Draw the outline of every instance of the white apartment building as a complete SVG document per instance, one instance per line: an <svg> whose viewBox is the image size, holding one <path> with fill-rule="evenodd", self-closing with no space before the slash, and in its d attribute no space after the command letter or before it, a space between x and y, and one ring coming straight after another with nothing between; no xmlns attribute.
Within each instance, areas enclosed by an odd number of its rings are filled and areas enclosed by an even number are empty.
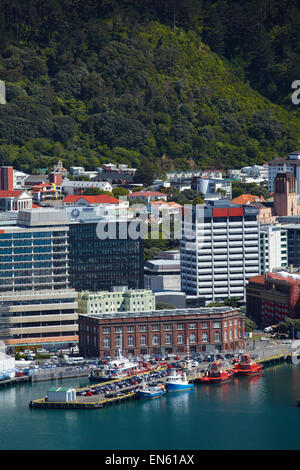
<svg viewBox="0 0 300 470"><path fill-rule="evenodd" d="M181 290L188 295L194 295L205 298L206 302L220 301L227 298L245 298L245 286L248 279L260 273L260 254L259 233L260 229L258 208L250 205L245 206L232 204L228 201L212 201L206 205L194 207L190 214L185 213L182 226L183 230L180 250L181 254Z"/></svg>
<svg viewBox="0 0 300 470"><path fill-rule="evenodd" d="M288 251L287 234L287 230L283 228L279 225L264 225L260 227L260 241L261 257L260 255L261 263L261 274L274 271L283 268L287 268L288 264Z"/></svg>

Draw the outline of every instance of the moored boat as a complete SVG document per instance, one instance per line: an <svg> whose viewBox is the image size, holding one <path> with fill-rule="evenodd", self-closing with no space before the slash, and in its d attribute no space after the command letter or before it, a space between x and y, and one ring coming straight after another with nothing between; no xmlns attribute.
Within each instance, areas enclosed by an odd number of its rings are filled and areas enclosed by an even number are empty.
<svg viewBox="0 0 300 470"><path fill-rule="evenodd" d="M137 390L136 394L137 398L155 398L163 395L166 394L166 389L164 385L163 384L153 385L144 384Z"/></svg>
<svg viewBox="0 0 300 470"><path fill-rule="evenodd" d="M166 387L168 392L171 391L176 391L189 390L193 388L194 384L189 382L187 379L186 373L180 374L174 369L166 379Z"/></svg>
<svg viewBox="0 0 300 470"><path fill-rule="evenodd" d="M248 354L242 354L239 360L234 366L232 370L235 375L240 376L247 376L259 373L263 370L263 365L253 361L250 355Z"/></svg>
<svg viewBox="0 0 300 470"><path fill-rule="evenodd" d="M233 379L233 372L230 370L224 369L222 368L222 364L217 362L214 362L209 364L208 368L205 370L204 375L195 379L194 378L194 383L201 384L207 384L227 382Z"/></svg>

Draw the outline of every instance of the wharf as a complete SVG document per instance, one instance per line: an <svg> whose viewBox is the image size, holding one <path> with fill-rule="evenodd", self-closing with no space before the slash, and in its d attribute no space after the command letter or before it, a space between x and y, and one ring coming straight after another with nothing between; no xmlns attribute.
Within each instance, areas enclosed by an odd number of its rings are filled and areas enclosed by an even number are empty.
<svg viewBox="0 0 300 470"><path fill-rule="evenodd" d="M0 382L0 386L5 386L14 385L20 383L26 382L30 382L30 377L28 376L23 376L21 377L14 377L10 379L1 380Z"/></svg>
<svg viewBox="0 0 300 470"><path fill-rule="evenodd" d="M77 396L75 401L65 402L48 402L45 397L43 398L34 400L29 403L29 408L42 409L89 409L102 408L120 403L130 399L135 398L137 385L132 385L121 389L124 394L110 397L105 397L103 393L91 396ZM285 352L280 354L267 356L256 361L266 366L273 365L281 363L291 359L291 353ZM208 363L200 363L199 366L191 369L184 369L187 375L188 381L193 382L193 380L203 374L205 369L208 365ZM88 386L75 390L78 391L83 392L95 387L103 386L104 384L119 383L127 379L114 379L116 380L86 385ZM151 371L159 371L166 370L168 366L164 366ZM164 382L167 377L161 377L158 382ZM228 365L227 369L233 367ZM299 400L299 407L300 405L300 398Z"/></svg>

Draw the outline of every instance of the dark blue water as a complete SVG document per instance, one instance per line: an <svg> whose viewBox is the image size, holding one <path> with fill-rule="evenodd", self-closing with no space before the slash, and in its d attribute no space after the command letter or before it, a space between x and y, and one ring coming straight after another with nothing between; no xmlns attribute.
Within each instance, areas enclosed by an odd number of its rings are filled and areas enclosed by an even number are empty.
<svg viewBox="0 0 300 470"><path fill-rule="evenodd" d="M71 385L77 387L87 385L86 379L77 379L21 385L0 389L0 449L33 450L38 449L63 450L80 449L85 450L104 449L108 450L141 449L151 450L226 449L259 449L300 450L299 424L300 418L300 409L296 405L296 401L300 396L300 366L282 364L264 370L263 376L235 378L232 383L195 386L193 391L176 393L149 401L132 400L106 409L92 410L48 410L28 409L29 401L46 395L48 388L54 385Z"/></svg>

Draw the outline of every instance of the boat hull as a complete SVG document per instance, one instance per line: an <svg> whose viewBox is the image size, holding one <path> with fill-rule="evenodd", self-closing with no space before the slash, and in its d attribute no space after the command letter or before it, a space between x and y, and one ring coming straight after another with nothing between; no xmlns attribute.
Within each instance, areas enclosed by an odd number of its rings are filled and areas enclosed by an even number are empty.
<svg viewBox="0 0 300 470"><path fill-rule="evenodd" d="M237 376L249 376L261 373L263 369L263 366L258 366L257 368L251 369L239 369L233 370L233 373Z"/></svg>
<svg viewBox="0 0 300 470"><path fill-rule="evenodd" d="M143 391L138 391L136 395L138 399L147 399L156 398L162 396L166 394L166 390L162 391L152 392L148 393Z"/></svg>
<svg viewBox="0 0 300 470"><path fill-rule="evenodd" d="M199 377L194 380L195 383L198 384L209 384L224 383L232 380L233 376L233 373L229 373L225 375L220 377L208 377L210 376L203 377Z"/></svg>
<svg viewBox="0 0 300 470"><path fill-rule="evenodd" d="M194 384L189 384L191 383L185 384L171 383L167 383L166 386L168 392L178 391L191 390L194 386Z"/></svg>

